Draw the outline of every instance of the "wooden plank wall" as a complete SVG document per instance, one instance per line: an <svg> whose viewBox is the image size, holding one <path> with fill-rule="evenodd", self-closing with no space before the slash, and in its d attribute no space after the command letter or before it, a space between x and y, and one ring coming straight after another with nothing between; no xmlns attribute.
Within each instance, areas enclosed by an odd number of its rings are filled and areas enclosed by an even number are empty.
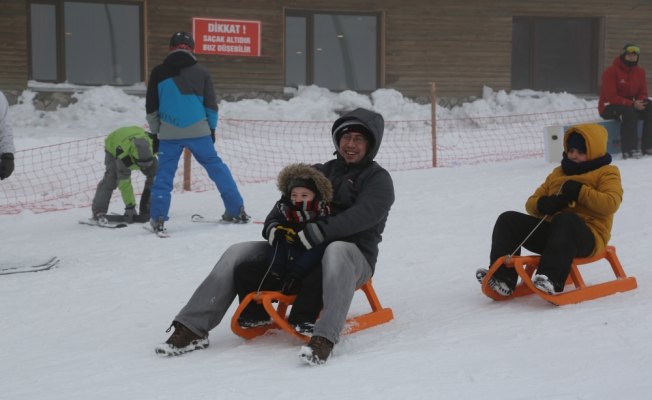
<svg viewBox="0 0 652 400"><path fill-rule="evenodd" d="M189 0L190 5L184 10L178 9L176 0L148 0L148 13L151 22L148 28L150 43L149 55L151 63L165 56L168 37L176 29L191 29L191 16L262 20L262 58L214 56L199 56L214 76L216 86L223 94L236 90L242 92L266 91L280 93L283 83L283 22L284 8L297 9L322 9L336 11L377 11L383 13L386 26L383 63L383 82L385 87L394 88L413 98L427 98L429 94L429 82L436 82L439 97L464 97L480 95L484 84L496 90L509 90L511 82L511 25L513 16L603 17L605 22L602 68L609 65L624 43L630 41L643 46L641 65L648 70L652 65L645 57L645 49L652 51L652 37L649 33L652 16L652 2L639 0L548 0L541 2L510 0L384 0L372 1L332 0L324 7L324 2L312 0L246 0L246 6L230 1Z"/></svg>
<svg viewBox="0 0 652 400"><path fill-rule="evenodd" d="M496 90L510 90L511 46L511 23L514 16L602 17L604 21L604 42L601 69L609 65L625 42L634 42L642 46L641 66L652 71L652 36L650 32L652 17L652 1L642 0L549 0L537 2L515 0L331 0L327 2L312 0L246 0L242 2L219 0L145 0L146 74L166 56L169 37L177 30L192 30L192 17L226 18L262 21L262 57L197 56L212 73L217 91L227 98L235 96L254 97L263 93L280 96L283 88L283 34L285 9L320 9L332 11L367 11L381 12L385 22L382 80L385 87L397 89L408 97L427 99L431 82L436 82L439 97L464 97L480 95L484 84ZM0 90L25 88L28 79L27 14L27 0L2 0L0 10Z"/></svg>
<svg viewBox="0 0 652 400"><path fill-rule="evenodd" d="M26 5L24 0L2 0L0 3L0 89L8 95L11 99L26 87L28 76L27 31L27 26Z"/></svg>

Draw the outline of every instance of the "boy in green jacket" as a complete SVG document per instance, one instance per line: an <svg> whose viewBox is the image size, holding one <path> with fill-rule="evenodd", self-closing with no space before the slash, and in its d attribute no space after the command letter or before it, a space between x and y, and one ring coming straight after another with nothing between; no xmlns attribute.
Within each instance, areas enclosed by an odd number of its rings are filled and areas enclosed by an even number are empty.
<svg viewBox="0 0 652 400"><path fill-rule="evenodd" d="M145 130L136 126L130 126L117 129L109 134L105 140L105 172L103 178L98 184L96 192L92 202L92 218L101 222L105 218L113 191L118 187L125 205L124 221L131 224L138 216L133 188L131 181L131 171L140 170L146 177L145 186L141 197L140 206L141 219L145 221L149 220L149 204L150 190L157 168L157 160L154 156L155 151L153 141Z"/></svg>

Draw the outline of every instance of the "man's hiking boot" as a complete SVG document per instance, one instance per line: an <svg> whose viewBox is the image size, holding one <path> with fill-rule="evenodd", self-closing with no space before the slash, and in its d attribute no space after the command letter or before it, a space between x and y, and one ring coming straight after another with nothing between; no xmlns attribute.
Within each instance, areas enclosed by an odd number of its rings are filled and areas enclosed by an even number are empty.
<svg viewBox="0 0 652 400"><path fill-rule="evenodd" d="M237 223L245 223L249 222L251 218L245 211L244 206L242 206L238 215L236 216L229 215L229 214L225 212L222 216L222 221L226 222Z"/></svg>
<svg viewBox="0 0 652 400"><path fill-rule="evenodd" d="M488 286L495 292L500 295L505 297L509 297L513 292L513 288L511 288L509 284L492 276L488 282ZM481 269L476 270L476 278L481 285L485 277L488 272L488 270L484 268L479 268Z"/></svg>
<svg viewBox="0 0 652 400"><path fill-rule="evenodd" d="M172 327L174 327L174 331L167 341L163 344L159 345L155 348L155 352L160 355L167 356L173 356L208 347L209 342L207 337L201 337L197 335L182 324L174 320L172 324L165 332L169 332Z"/></svg>
<svg viewBox="0 0 652 400"><path fill-rule="evenodd" d="M300 357L307 363L313 366L324 364L330 355L334 345L332 342L325 338L320 336L312 336L307 345L301 347L300 352Z"/></svg>

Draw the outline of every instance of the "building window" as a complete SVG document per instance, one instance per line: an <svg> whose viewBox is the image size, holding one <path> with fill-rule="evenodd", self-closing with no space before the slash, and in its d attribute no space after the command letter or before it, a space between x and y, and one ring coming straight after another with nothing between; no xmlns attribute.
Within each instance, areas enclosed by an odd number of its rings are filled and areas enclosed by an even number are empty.
<svg viewBox="0 0 652 400"><path fill-rule="evenodd" d="M142 8L140 3L129 4L124 2L114 3L51 1L46 3L30 2L30 31L31 79L50 82L64 82L83 85L130 85L143 81L142 26Z"/></svg>
<svg viewBox="0 0 652 400"><path fill-rule="evenodd" d="M562 91L578 94L596 94L598 86L598 55L601 18L514 17L512 35L512 89L522 89L527 88L535 90Z"/></svg>
<svg viewBox="0 0 652 400"><path fill-rule="evenodd" d="M329 13L302 11L287 11L285 19L285 86L309 85L313 84L336 91L350 90L361 91L373 91L379 87L379 47L380 27L378 14Z"/></svg>

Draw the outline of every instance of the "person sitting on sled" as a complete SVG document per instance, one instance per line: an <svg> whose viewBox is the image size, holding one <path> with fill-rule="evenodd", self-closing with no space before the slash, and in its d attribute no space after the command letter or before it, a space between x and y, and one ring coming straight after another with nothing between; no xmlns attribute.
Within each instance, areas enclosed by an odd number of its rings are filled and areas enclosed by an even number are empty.
<svg viewBox="0 0 652 400"><path fill-rule="evenodd" d="M610 239L614 215L622 202L623 191L619 169L611 164L612 158L607 151L608 134L605 128L597 124L584 124L570 127L564 134L564 151L562 161L526 201L525 207L529 215L513 211L504 212L498 218L493 229L490 257L490 265L503 256L511 254L520 255L520 247L541 255L540 264L532 280L535 287L548 294L562 292L571 268L573 259L577 257L589 257L603 250ZM514 269L502 265L494 274L488 283L489 287L501 296L510 296L516 287L518 275ZM483 268L476 270L476 277L481 283L489 270Z"/></svg>
<svg viewBox="0 0 652 400"><path fill-rule="evenodd" d="M251 291L262 290L274 291L279 290L284 294L291 295L299 293L303 282L321 262L327 243L322 243L307 250L299 243L300 239L297 235L307 224L322 220L330 214L330 202L332 198L332 186L327 177L309 164L289 164L279 173L277 187L282 194L281 199L277 201L267 219L265 236L270 244L266 270L262 270L259 263L236 268L235 275L236 290L241 302ZM311 332L322 306L320 296L313 301L314 305L308 308L317 312L298 313L293 310L288 321L300 332ZM243 312L238 322L242 326L251 327L269 323L269 317L259 304L250 304ZM253 267L258 271L249 271Z"/></svg>
<svg viewBox="0 0 652 400"><path fill-rule="evenodd" d="M157 160L155 156L154 142L145 130L136 126L130 126L117 129L109 134L105 140L105 171L103 177L98 184L92 203L92 218L98 221L105 220L111 197L116 187L120 190L125 206L124 219L128 224L139 218L136 209L136 201L131 180L131 170L139 170L147 177L141 198L139 210L141 214L141 219L149 220L150 191L157 168Z"/></svg>

